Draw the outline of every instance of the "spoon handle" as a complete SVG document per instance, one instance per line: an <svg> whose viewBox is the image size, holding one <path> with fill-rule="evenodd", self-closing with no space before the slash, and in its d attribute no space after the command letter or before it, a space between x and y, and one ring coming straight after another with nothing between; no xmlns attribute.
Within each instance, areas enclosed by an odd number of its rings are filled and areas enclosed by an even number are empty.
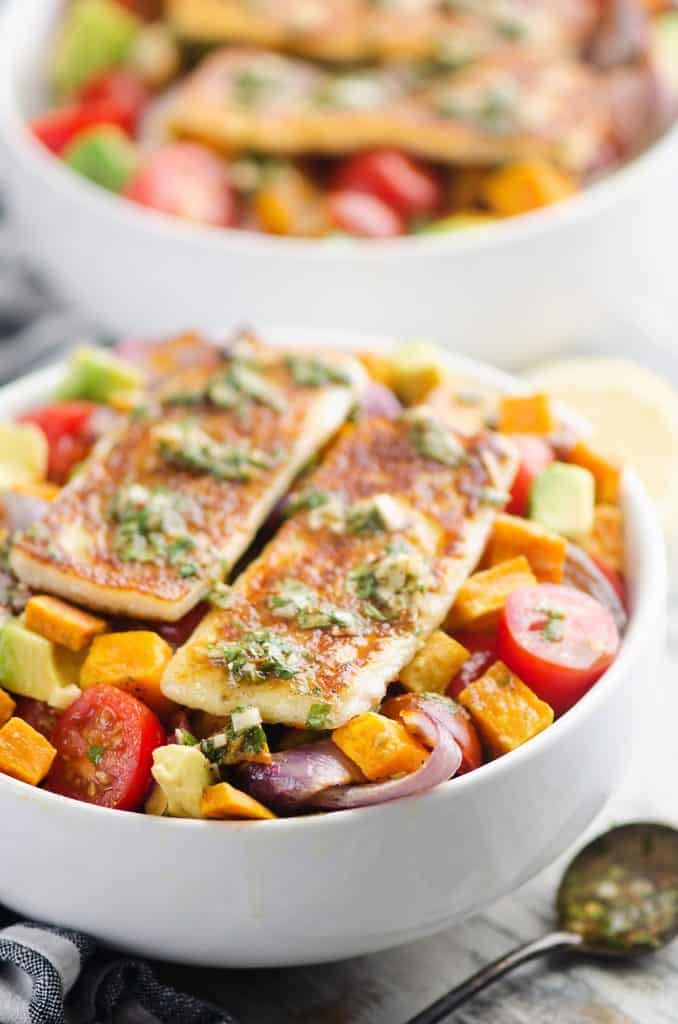
<svg viewBox="0 0 678 1024"><path fill-rule="evenodd" d="M555 951L576 948L581 944L581 937L573 933L557 931L521 946L478 971L472 976L451 990L427 1008L409 1020L406 1024L436 1024L442 1020L451 1012L470 999L483 989L524 963Z"/></svg>

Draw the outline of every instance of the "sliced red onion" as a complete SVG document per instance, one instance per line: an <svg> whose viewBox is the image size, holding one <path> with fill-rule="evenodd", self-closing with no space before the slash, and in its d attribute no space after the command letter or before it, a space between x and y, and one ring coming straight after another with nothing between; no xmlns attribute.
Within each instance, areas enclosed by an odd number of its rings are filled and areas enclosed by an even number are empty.
<svg viewBox="0 0 678 1024"><path fill-rule="evenodd" d="M148 364L152 352L157 343L137 336L130 336L120 340L115 347L114 352L117 357L123 360L141 368L145 368Z"/></svg>
<svg viewBox="0 0 678 1024"><path fill-rule="evenodd" d="M318 806L317 799L323 791L333 787L344 787L360 778L360 771L329 739L273 754L271 764L243 763L233 768L232 773L238 785L259 801L279 814L293 814Z"/></svg>
<svg viewBox="0 0 678 1024"><path fill-rule="evenodd" d="M425 763L416 771L401 778L378 783L336 786L320 792L311 802L315 808L325 810L349 809L379 804L412 795L433 788L453 777L461 766L462 756L459 746L447 728L428 709L408 712L408 723L416 724L423 735L435 740L435 745Z"/></svg>
<svg viewBox="0 0 678 1024"><path fill-rule="evenodd" d="M604 70L635 62L647 54L650 42L650 34L647 14L635 0L608 0L599 28L593 41L589 55L594 64Z"/></svg>
<svg viewBox="0 0 678 1024"><path fill-rule="evenodd" d="M614 587L589 555L581 547L568 542L564 575L564 582L588 594L609 610L620 633L624 630L627 624L628 616Z"/></svg>
<svg viewBox="0 0 678 1024"><path fill-rule="evenodd" d="M398 419L402 412L402 405L393 391L385 385L372 380L367 386L360 401L360 410L365 417L379 417L389 419Z"/></svg>
<svg viewBox="0 0 678 1024"><path fill-rule="evenodd" d="M28 529L41 519L49 506L48 502L33 496L8 492L0 495L0 502L4 511L5 526L10 536L20 531Z"/></svg>

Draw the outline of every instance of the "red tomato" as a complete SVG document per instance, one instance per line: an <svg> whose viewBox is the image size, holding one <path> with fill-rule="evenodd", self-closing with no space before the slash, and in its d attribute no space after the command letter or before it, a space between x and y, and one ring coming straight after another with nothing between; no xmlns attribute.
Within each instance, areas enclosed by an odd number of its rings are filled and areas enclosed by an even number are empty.
<svg viewBox="0 0 678 1024"><path fill-rule="evenodd" d="M406 219L433 213L441 205L442 191L440 182L434 173L423 163L398 150L392 149L380 149L357 154L344 161L336 173L335 187L339 189L371 194L381 199Z"/></svg>
<svg viewBox="0 0 678 1024"><path fill-rule="evenodd" d="M88 81L78 94L78 100L85 109L102 105L108 105L119 112L118 124L130 134L135 133L139 119L150 99L149 91L140 76L130 69L119 68L102 74Z"/></svg>
<svg viewBox="0 0 678 1024"><path fill-rule="evenodd" d="M352 235L374 238L388 238L400 236L405 233L405 224L399 213L376 196L363 192L352 190L338 190L329 194L328 201L331 218L336 227Z"/></svg>
<svg viewBox="0 0 678 1024"><path fill-rule="evenodd" d="M108 102L98 102L87 105L76 103L53 110L30 122L31 130L38 140L56 155L60 155L74 138L82 131L89 128L112 125L128 131L129 113Z"/></svg>
<svg viewBox="0 0 678 1024"><path fill-rule="evenodd" d="M401 713L425 707L431 714L439 704L441 721L450 731L459 746L462 756L462 761L457 776L479 767L483 762L483 751L477 731L468 713L461 707L450 701L429 702L427 708L425 695L410 693L388 699L382 706L379 712L390 718L399 720Z"/></svg>
<svg viewBox="0 0 678 1024"><path fill-rule="evenodd" d="M235 220L235 200L224 161L205 147L193 143L180 142L166 144L151 154L129 183L124 193L130 200L166 213L200 223L226 227Z"/></svg>
<svg viewBox="0 0 678 1024"><path fill-rule="evenodd" d="M527 514L529 494L534 479L554 460L554 453L550 446L542 439L536 436L518 434L510 436L510 440L514 444L518 451L520 459L518 471L511 490L511 499L506 509L507 513L519 516L523 516Z"/></svg>
<svg viewBox="0 0 678 1024"><path fill-rule="evenodd" d="M16 716L22 719L44 736L51 741L59 718L59 713L45 702L29 698L18 698L16 705Z"/></svg>
<svg viewBox="0 0 678 1024"><path fill-rule="evenodd" d="M519 588L510 595L502 611L497 639L498 657L559 715L570 708L586 693L612 662L619 646L619 633L610 612L589 595L570 587L556 584L542 584Z"/></svg>
<svg viewBox="0 0 678 1024"><path fill-rule="evenodd" d="M96 404L85 401L69 401L54 403L31 410L19 417L19 421L33 423L40 427L46 436L49 446L48 479L55 483L62 484L67 481L74 467L87 456L95 439L89 429L93 413L97 408Z"/></svg>
<svg viewBox="0 0 678 1024"><path fill-rule="evenodd" d="M489 667L497 660L496 645L496 634L464 632L458 632L454 635L456 640L471 652L471 655L448 686L446 693L449 697L456 700L463 689L482 676Z"/></svg>
<svg viewBox="0 0 678 1024"><path fill-rule="evenodd" d="M151 783L152 750L166 742L165 732L158 719L146 705L129 694L112 686L98 685L84 692L60 717L53 739L58 754L45 784L50 791L79 800L115 809L132 810L139 808Z"/></svg>

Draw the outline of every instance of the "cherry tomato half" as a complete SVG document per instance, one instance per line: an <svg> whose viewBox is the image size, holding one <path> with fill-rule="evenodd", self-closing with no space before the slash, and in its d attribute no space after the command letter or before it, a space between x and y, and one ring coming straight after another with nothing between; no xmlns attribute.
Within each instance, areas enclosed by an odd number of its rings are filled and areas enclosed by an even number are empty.
<svg viewBox="0 0 678 1024"><path fill-rule="evenodd" d="M481 765L483 761L482 748L478 734L468 712L463 708L451 701L426 699L425 695L408 693L388 699L381 707L380 712L391 719L400 719L403 712L424 709L438 719L451 732L459 747L462 754L462 761L457 775L473 770Z"/></svg>
<svg viewBox="0 0 678 1024"><path fill-rule="evenodd" d="M51 741L59 718L59 713L45 702L29 698L19 698L16 703L16 716L22 719L44 736Z"/></svg>
<svg viewBox="0 0 678 1024"><path fill-rule="evenodd" d="M233 223L236 211L234 195L223 160L206 148L195 143L180 142L166 144L152 153L127 185L124 194L128 199L165 213L200 223L226 227Z"/></svg>
<svg viewBox="0 0 678 1024"><path fill-rule="evenodd" d="M557 716L568 710L586 693L612 662L619 647L619 633L610 612L589 595L570 587L556 584L541 584L519 588L510 595L501 614L497 640L498 657L543 700L550 704Z"/></svg>
<svg viewBox="0 0 678 1024"><path fill-rule="evenodd" d="M140 807L151 783L152 750L166 742L165 732L158 719L143 703L124 691L108 685L98 685L84 692L60 717L52 740L58 753L47 780L46 788L53 792L96 805L125 810L134 810Z"/></svg>
<svg viewBox="0 0 678 1024"><path fill-rule="evenodd" d="M104 126L116 126L126 131L130 115L110 102L99 102L85 105L74 103L51 111L31 121L30 128L35 137L55 155L60 155L74 138L86 129Z"/></svg>
<svg viewBox="0 0 678 1024"><path fill-rule="evenodd" d="M130 134L134 134L140 117L150 100L150 94L145 84L139 75L130 69L120 68L103 73L88 81L78 94L78 100L85 109L99 105L107 105L118 111L119 119L117 123Z"/></svg>
<svg viewBox="0 0 678 1024"><path fill-rule="evenodd" d="M390 238L405 234L405 224L399 213L375 195L353 190L338 190L331 193L328 198L329 211L333 222L336 227L352 235L374 238Z"/></svg>
<svg viewBox="0 0 678 1024"><path fill-rule="evenodd" d="M456 632L455 639L472 653L448 686L446 693L448 697L456 700L461 692L471 683L479 679L497 659L496 642L496 634L489 633Z"/></svg>
<svg viewBox="0 0 678 1024"><path fill-rule="evenodd" d="M97 408L95 403L84 401L66 401L53 403L30 410L19 417L19 421L33 423L40 427L47 439L49 448L48 478L51 482L62 484L66 482L75 466L88 455L94 441L94 437L90 427L93 414Z"/></svg>
<svg viewBox="0 0 678 1024"><path fill-rule="evenodd" d="M530 489L534 480L554 459L554 454L551 448L542 438L526 434L510 435L511 441L517 449L520 458L518 470L511 491L511 499L506 509L507 513L523 517L527 512Z"/></svg>
<svg viewBox="0 0 678 1024"><path fill-rule="evenodd" d="M358 154L344 161L336 172L335 185L337 189L366 193L376 196L407 219L433 213L440 205L442 197L441 184L435 174L423 163L396 149L380 149Z"/></svg>

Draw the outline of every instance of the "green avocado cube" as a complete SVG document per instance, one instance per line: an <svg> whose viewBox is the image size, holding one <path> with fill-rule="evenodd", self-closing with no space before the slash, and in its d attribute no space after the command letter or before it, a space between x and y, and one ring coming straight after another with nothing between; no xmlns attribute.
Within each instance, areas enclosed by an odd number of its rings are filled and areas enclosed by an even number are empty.
<svg viewBox="0 0 678 1024"><path fill-rule="evenodd" d="M84 657L82 653L76 654L25 627L20 619L12 619L5 623L0 632L0 683L14 694L46 702L52 707L62 710L69 706L81 693L78 683L80 668Z"/></svg>
<svg viewBox="0 0 678 1024"><path fill-rule="evenodd" d="M124 62L142 23L139 18L114 0L76 0L68 8L54 44L50 64L50 81L55 93L62 98L72 95L88 80Z"/></svg>
<svg viewBox="0 0 678 1024"><path fill-rule="evenodd" d="M116 193L121 192L138 167L138 156L136 147L121 129L111 126L102 126L83 131L73 140L63 153L63 159L73 170L102 187Z"/></svg>
<svg viewBox="0 0 678 1024"><path fill-rule="evenodd" d="M139 370L114 356L105 350L89 346L83 346L75 350L71 357L65 377L57 391L57 397L61 400L75 400L80 399L107 404L117 395L138 391L143 384L143 376Z"/></svg>
<svg viewBox="0 0 678 1024"><path fill-rule="evenodd" d="M417 232L426 234L454 232L471 228L485 226L500 219L484 212L464 212L451 214L443 218L424 224Z"/></svg>
<svg viewBox="0 0 678 1024"><path fill-rule="evenodd" d="M582 467L555 461L548 466L537 476L532 485L529 497L529 518L569 539L576 539L591 533L594 523L595 497L595 481L590 471Z"/></svg>
<svg viewBox="0 0 678 1024"><path fill-rule="evenodd" d="M428 341L418 340L400 345L393 354L391 363L393 388L401 399L408 405L414 405L424 401L428 393L445 380L447 373L443 354L440 349Z"/></svg>
<svg viewBox="0 0 678 1024"><path fill-rule="evenodd" d="M652 39L651 48L657 66L660 72L674 89L678 89L678 12L666 12L652 20Z"/></svg>

